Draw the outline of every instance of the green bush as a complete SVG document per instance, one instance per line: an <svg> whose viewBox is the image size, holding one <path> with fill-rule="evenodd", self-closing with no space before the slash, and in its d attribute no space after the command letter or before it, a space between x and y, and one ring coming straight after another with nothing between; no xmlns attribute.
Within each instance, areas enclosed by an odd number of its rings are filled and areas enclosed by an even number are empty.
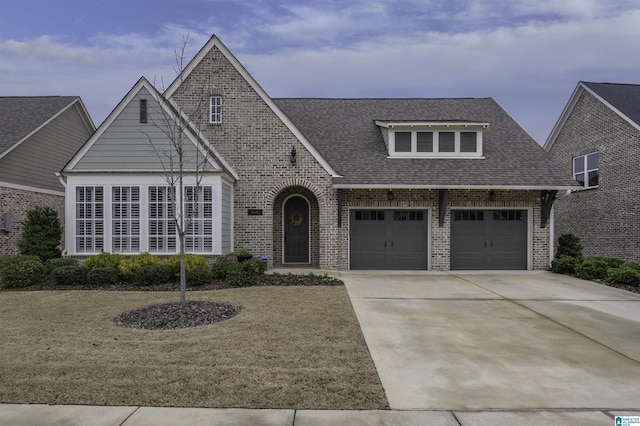
<svg viewBox="0 0 640 426"><path fill-rule="evenodd" d="M93 256L88 257L83 263L82 265L88 272L96 268L112 267L117 268L121 262L124 258L124 256L119 254L114 254L107 252L101 252L100 254Z"/></svg>
<svg viewBox="0 0 640 426"><path fill-rule="evenodd" d="M194 268L209 268L209 264L207 258L201 255L189 253L185 253L185 266L186 272ZM170 257L167 262L171 267L175 275L175 276L179 277L180 271L180 254L175 254Z"/></svg>
<svg viewBox="0 0 640 426"><path fill-rule="evenodd" d="M607 274L606 281L612 284L622 284L627 285L640 286L640 270L637 270L627 265L622 266L617 268L612 268L608 269Z"/></svg>
<svg viewBox="0 0 640 426"><path fill-rule="evenodd" d="M562 256L568 256L576 258L582 257L582 248L579 237L572 234L563 234L559 236L558 243L558 247L556 255L556 259Z"/></svg>
<svg viewBox="0 0 640 426"><path fill-rule="evenodd" d="M52 281L54 285L75 285L79 286L83 285L86 281L86 270L82 267L77 265L75 266L62 266L54 269L51 275Z"/></svg>
<svg viewBox="0 0 640 426"><path fill-rule="evenodd" d="M27 212L23 227L22 237L18 244L21 255L35 255L43 262L53 258L58 258L62 255L59 247L61 243L62 228L57 211L49 207L37 207Z"/></svg>
<svg viewBox="0 0 640 426"><path fill-rule="evenodd" d="M196 267L187 271L186 276L186 282L188 286L202 286L211 283L212 279L212 274L208 267Z"/></svg>
<svg viewBox="0 0 640 426"><path fill-rule="evenodd" d="M575 274L577 266L582 262L582 259L564 255L553 260L551 268L552 272L569 275Z"/></svg>
<svg viewBox="0 0 640 426"><path fill-rule="evenodd" d="M587 280L600 279L605 279L607 276L608 265L606 261L600 258L587 258L577 266L576 269L576 277Z"/></svg>
<svg viewBox="0 0 640 426"><path fill-rule="evenodd" d="M0 272L0 283L5 287L23 287L39 283L46 277L46 267L36 255L21 255L19 256L12 256L3 260Z"/></svg>
<svg viewBox="0 0 640 426"><path fill-rule="evenodd" d="M600 260L606 263L609 268L618 268L625 264L626 263L624 260L612 257L605 257L595 256L593 257L588 258L591 259L595 259Z"/></svg>
<svg viewBox="0 0 640 426"><path fill-rule="evenodd" d="M159 284L164 284L172 281L174 277L173 271L170 265L163 263L158 263L160 264L144 265L138 270L135 277L135 284L143 286L149 286Z"/></svg>
<svg viewBox="0 0 640 426"><path fill-rule="evenodd" d="M262 275L266 269L266 264L261 259L253 258L243 262L235 264L227 276L227 280L230 285L234 287L245 287L252 286L258 283Z"/></svg>
<svg viewBox="0 0 640 426"><path fill-rule="evenodd" d="M48 259L45 264L47 270L47 274L50 274L57 268L65 266L79 266L79 262L73 258L65 257L67 258L56 258Z"/></svg>
<svg viewBox="0 0 640 426"><path fill-rule="evenodd" d="M117 268L110 266L105 267L98 267L93 269L87 273L86 278L87 283L92 286L116 285L120 282L119 272Z"/></svg>
<svg viewBox="0 0 640 426"><path fill-rule="evenodd" d="M238 263L236 259L230 256L223 256L225 257L220 257L215 260L211 267L212 276L216 279L227 279L228 276L233 268L235 268Z"/></svg>
<svg viewBox="0 0 640 426"><path fill-rule="evenodd" d="M629 262L624 265L632 269L636 270L640 272L640 262Z"/></svg>
<svg viewBox="0 0 640 426"><path fill-rule="evenodd" d="M142 266L156 265L163 262L157 257L147 252L136 255L132 256L122 260L119 265L118 268L123 279L130 282L135 280L136 275Z"/></svg>

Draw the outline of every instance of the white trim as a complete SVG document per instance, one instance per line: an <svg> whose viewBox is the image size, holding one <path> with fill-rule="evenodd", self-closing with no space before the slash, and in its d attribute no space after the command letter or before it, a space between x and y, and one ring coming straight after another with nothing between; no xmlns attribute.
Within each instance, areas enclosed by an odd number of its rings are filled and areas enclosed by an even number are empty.
<svg viewBox="0 0 640 426"><path fill-rule="evenodd" d="M555 257L555 224L554 211L555 205L552 205L550 213L549 222L549 255L548 266L550 267L552 262Z"/></svg>
<svg viewBox="0 0 640 426"><path fill-rule="evenodd" d="M427 271L432 271L432 246L433 240L432 211L432 207L416 206L368 206L364 207L356 206L349 206L348 209L347 238L347 269L351 270L351 211L354 210L393 210L416 211L426 211L427 213L427 261Z"/></svg>
<svg viewBox="0 0 640 426"><path fill-rule="evenodd" d="M496 185L450 185L446 186L440 185L401 184L345 184L335 183L331 186L336 189L413 189L436 190L445 189L456 190L487 190L491 189L500 190L560 190L567 191L575 190L577 186L530 186L520 185L516 186Z"/></svg>
<svg viewBox="0 0 640 426"><path fill-rule="evenodd" d="M39 193L65 197L65 191L58 191L50 190L22 185L5 182L0 181L0 188L3 187L20 190Z"/></svg>
<svg viewBox="0 0 640 426"><path fill-rule="evenodd" d="M170 99L182 82L186 80L190 74L213 48L217 47L226 58L278 117L289 129L330 176L335 177L340 176L315 148L294 125L290 120L273 101L264 90L230 51L214 34L189 63L182 72L171 84L167 89L164 94L166 98Z"/></svg>
<svg viewBox="0 0 640 426"><path fill-rule="evenodd" d="M312 217L311 204L308 198L300 194L293 194L287 197L286 197L282 204L282 265L310 265L312 262ZM308 251L308 262L286 262L285 259L286 248L285 237L285 225L286 219L285 214L286 210L285 207L287 202L294 197L298 197L302 198L306 201L308 210L307 209L308 217L308 240L309 244Z"/></svg>
<svg viewBox="0 0 640 426"><path fill-rule="evenodd" d="M444 128L453 127L462 129L471 127L472 128L477 128L484 129L488 127L490 123L482 122L449 122L427 121L407 121L391 122L383 120L375 120L375 125L386 128L399 127L403 128L408 127L410 128L417 127L425 129L429 129L433 127L438 128Z"/></svg>
<svg viewBox="0 0 640 426"><path fill-rule="evenodd" d="M13 145L3 152L0 152L0 159L1 159L46 126L77 103L79 103L81 110L85 115L87 117L82 117L82 114L80 114L83 122L91 134L95 129L95 127L86 109L82 103L80 98L78 97L70 103L37 127ZM88 123L86 122L88 117Z"/></svg>
<svg viewBox="0 0 640 426"><path fill-rule="evenodd" d="M388 131L388 141L389 153L388 158L434 158L463 159L478 159L483 158L483 134L482 130L449 128L445 129L430 129L400 128ZM461 134L464 133L474 133L476 136L476 150L472 152L461 152ZM433 150L429 152L424 152L418 151L418 133L432 133L432 146ZM396 151L396 133L410 133L410 151ZM443 133L453 133L454 139L454 151L440 151L440 135Z"/></svg>

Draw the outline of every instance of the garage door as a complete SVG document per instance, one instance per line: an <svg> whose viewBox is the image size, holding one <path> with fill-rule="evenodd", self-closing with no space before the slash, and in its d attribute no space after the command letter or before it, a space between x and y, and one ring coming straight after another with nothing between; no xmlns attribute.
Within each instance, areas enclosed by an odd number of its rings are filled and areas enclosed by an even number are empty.
<svg viewBox="0 0 640 426"><path fill-rule="evenodd" d="M451 270L520 270L527 269L527 211L523 210L453 210L451 228Z"/></svg>
<svg viewBox="0 0 640 426"><path fill-rule="evenodd" d="M415 270L427 270L428 211L422 210L350 210L350 269Z"/></svg>

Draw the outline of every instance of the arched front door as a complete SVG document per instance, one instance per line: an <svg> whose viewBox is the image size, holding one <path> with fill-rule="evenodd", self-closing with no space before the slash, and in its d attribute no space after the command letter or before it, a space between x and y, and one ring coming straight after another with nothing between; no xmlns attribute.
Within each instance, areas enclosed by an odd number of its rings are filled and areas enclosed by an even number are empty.
<svg viewBox="0 0 640 426"><path fill-rule="evenodd" d="M283 212L283 229L284 239L283 243L284 249L284 263L310 263L310 226L309 203L303 196L292 196L285 201Z"/></svg>

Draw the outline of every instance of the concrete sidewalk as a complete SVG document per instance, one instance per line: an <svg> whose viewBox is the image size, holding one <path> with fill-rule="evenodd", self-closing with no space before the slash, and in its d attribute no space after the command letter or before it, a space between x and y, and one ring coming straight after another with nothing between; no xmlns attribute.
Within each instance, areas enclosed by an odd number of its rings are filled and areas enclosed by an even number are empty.
<svg viewBox="0 0 640 426"><path fill-rule="evenodd" d="M640 416L640 412L616 412L583 410L569 411L416 411L335 411L270 409L266 410L185 408L123 407L20 405L0 405L0 426L32 426L47 425L70 426L171 426L181 425L198 426L250 425L255 426L300 426L345 425L353 426L388 425L416 426L433 425L439 426L528 425L574 425L579 426L614 425L614 415Z"/></svg>

